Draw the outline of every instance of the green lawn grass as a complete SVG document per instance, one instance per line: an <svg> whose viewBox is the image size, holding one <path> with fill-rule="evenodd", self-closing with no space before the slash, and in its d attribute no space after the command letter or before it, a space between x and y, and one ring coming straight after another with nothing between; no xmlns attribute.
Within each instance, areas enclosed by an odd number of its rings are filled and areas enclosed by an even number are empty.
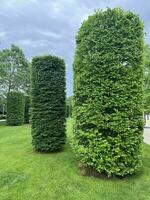
<svg viewBox="0 0 150 200"><path fill-rule="evenodd" d="M81 175L81 172L75 159L74 155L68 142L65 148L64 152L47 154L42 154L34 152L31 143L31 129L29 125L14 127L9 127L2 123L0 127L0 200L150 200L150 146L143 144L143 167L142 172L137 175L132 176L121 179L114 178L110 179L102 178L89 177ZM72 121L68 119L67 128L68 138L72 133Z"/></svg>

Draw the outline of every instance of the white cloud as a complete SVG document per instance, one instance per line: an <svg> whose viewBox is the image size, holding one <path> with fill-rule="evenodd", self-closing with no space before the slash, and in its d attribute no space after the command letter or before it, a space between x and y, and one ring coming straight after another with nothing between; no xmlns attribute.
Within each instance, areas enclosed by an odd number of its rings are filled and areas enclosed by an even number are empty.
<svg viewBox="0 0 150 200"><path fill-rule="evenodd" d="M33 41L29 39L24 39L20 40L17 42L23 45L29 45L33 44Z"/></svg>
<svg viewBox="0 0 150 200"><path fill-rule="evenodd" d="M29 39L24 39L17 41L18 44L22 46L28 46L34 48L47 46L47 41L45 40L34 40L36 41Z"/></svg>
<svg viewBox="0 0 150 200"><path fill-rule="evenodd" d="M0 5L3 6L10 7L14 7L22 5L33 4L34 3L35 4L36 3L37 5L38 1L39 0L0 0Z"/></svg>
<svg viewBox="0 0 150 200"><path fill-rule="evenodd" d="M7 34L5 31L1 31L0 34L0 38L4 38Z"/></svg>
<svg viewBox="0 0 150 200"><path fill-rule="evenodd" d="M38 33L44 36L47 36L52 38L59 39L61 38L61 35L57 33L54 32L41 30L40 29L36 31L38 32Z"/></svg>

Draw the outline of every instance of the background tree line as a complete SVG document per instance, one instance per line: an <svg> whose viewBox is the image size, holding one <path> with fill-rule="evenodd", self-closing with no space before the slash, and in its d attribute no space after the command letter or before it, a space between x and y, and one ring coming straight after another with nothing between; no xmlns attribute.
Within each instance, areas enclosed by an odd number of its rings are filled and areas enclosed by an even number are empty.
<svg viewBox="0 0 150 200"><path fill-rule="evenodd" d="M25 58L25 56L23 52L20 48L15 45L12 44L10 48L0 51L0 113L7 114L5 113L6 107L6 97L8 92L11 91L20 91L24 93L26 94L24 95L29 95L30 87L30 65L29 61ZM148 114L149 112L150 114L150 45L146 44L145 47L145 56L144 77L144 112ZM72 115L72 97L70 96L71 97L67 97L66 104L66 113L67 117L71 117Z"/></svg>
<svg viewBox="0 0 150 200"><path fill-rule="evenodd" d="M7 93L13 91L18 91L22 92L26 95L29 95L30 85L30 64L26 58L22 50L18 47L12 44L10 48L0 51L0 106L1 110L0 110L2 114L5 114L6 108L5 110L6 105L6 101Z"/></svg>

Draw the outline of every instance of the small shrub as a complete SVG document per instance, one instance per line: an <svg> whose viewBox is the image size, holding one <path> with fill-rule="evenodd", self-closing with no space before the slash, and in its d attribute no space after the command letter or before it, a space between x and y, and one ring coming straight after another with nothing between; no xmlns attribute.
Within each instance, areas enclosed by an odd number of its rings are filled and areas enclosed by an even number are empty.
<svg viewBox="0 0 150 200"><path fill-rule="evenodd" d="M12 91L14 92L9 92L7 95L7 124L13 126L22 125L24 122L24 107L25 105L24 94L20 92L18 92Z"/></svg>

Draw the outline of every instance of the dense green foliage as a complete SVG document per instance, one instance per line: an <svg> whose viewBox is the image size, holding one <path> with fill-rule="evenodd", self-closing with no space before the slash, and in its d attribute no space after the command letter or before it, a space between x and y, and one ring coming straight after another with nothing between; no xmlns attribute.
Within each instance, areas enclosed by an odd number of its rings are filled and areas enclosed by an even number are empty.
<svg viewBox="0 0 150 200"><path fill-rule="evenodd" d="M6 115L2 115L1 113L0 118L0 120L5 120L6 119Z"/></svg>
<svg viewBox="0 0 150 200"><path fill-rule="evenodd" d="M25 107L24 120L25 123L29 123L30 117L30 97L29 96L25 96Z"/></svg>
<svg viewBox="0 0 150 200"><path fill-rule="evenodd" d="M17 91L21 90L25 92L25 93L29 91L30 79L30 73L29 64L24 55L23 51L18 47L12 44L10 49L5 49L1 51L0 52L0 97L7 96L7 92L14 91L14 90Z"/></svg>
<svg viewBox="0 0 150 200"><path fill-rule="evenodd" d="M66 103L66 116L67 118L72 117L72 96L71 96L67 98Z"/></svg>
<svg viewBox="0 0 150 200"><path fill-rule="evenodd" d="M42 56L33 58L31 78L32 82L31 96L32 116L31 123L32 121L32 127L33 145L37 151L50 152L60 150L62 149L65 143L66 138L65 129L65 112L66 108L65 101L66 103L65 96L65 65L63 60L57 57L53 56Z"/></svg>
<svg viewBox="0 0 150 200"><path fill-rule="evenodd" d="M143 51L144 47L143 36L143 25L138 16L130 12L125 12L120 9L108 9L105 11L97 11L93 16L89 16L88 20L84 21L77 35L76 40L77 45L74 63L74 113L75 123L74 127L75 137L75 147L78 155L83 163L89 166L100 173L105 173L109 176L117 175L120 176L124 176L128 174L132 174L140 170L141 164L141 147L143 128L142 112L143 82Z"/></svg>
<svg viewBox="0 0 150 200"><path fill-rule="evenodd" d="M145 45L145 55L144 70L144 112L148 114L150 113L150 47L149 45Z"/></svg>
<svg viewBox="0 0 150 200"><path fill-rule="evenodd" d="M7 95L7 124L13 126L22 125L24 122L24 107L25 105L24 94L20 92L9 92Z"/></svg>

